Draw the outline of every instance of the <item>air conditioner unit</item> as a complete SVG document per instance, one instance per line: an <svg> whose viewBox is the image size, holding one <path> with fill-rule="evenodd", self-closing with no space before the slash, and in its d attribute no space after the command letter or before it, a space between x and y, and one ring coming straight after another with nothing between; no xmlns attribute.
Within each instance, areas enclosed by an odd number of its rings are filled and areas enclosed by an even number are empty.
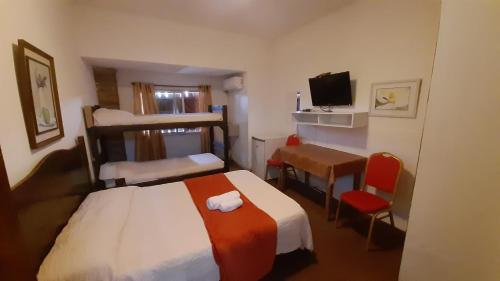
<svg viewBox="0 0 500 281"><path fill-rule="evenodd" d="M223 81L223 87L224 91L229 92L241 90L243 89L243 78L239 76L235 76L228 78Z"/></svg>

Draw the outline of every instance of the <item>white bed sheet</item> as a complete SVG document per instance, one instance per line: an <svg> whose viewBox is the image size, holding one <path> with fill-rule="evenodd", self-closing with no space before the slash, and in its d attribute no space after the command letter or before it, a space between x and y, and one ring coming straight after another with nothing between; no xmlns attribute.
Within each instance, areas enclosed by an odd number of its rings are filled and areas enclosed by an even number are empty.
<svg viewBox="0 0 500 281"><path fill-rule="evenodd" d="M127 161L111 162L101 165L99 179L104 181L113 179L124 178L128 185L150 181L161 178L185 175L193 173L201 172L218 169L224 167L224 161L213 154L209 153L205 153L201 154L191 155L185 157L139 162Z"/></svg>
<svg viewBox="0 0 500 281"><path fill-rule="evenodd" d="M211 113L207 112L178 114L163 114L141 115L135 115L126 111L102 108L99 108L93 114L95 126L106 126L129 125L149 124L168 123L186 122L209 121L223 121L222 113Z"/></svg>
<svg viewBox="0 0 500 281"><path fill-rule="evenodd" d="M212 246L202 220L183 181L145 188L127 187L91 193L70 220L41 266L38 275L39 281L52 280L215 280L219 280L219 271L212 254ZM225 174L229 180L258 207L271 216L277 223L277 254L289 252L301 248L313 250L312 236L307 214L296 202L248 171L233 171Z"/></svg>

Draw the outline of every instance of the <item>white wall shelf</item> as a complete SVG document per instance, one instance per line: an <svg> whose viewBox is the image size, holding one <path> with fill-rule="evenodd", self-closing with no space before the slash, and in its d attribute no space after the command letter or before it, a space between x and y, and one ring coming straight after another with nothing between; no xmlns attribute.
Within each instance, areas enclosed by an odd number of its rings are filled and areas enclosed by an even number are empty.
<svg viewBox="0 0 500 281"><path fill-rule="evenodd" d="M299 125L304 125L323 126L332 127L351 128L366 127L368 124L368 112L347 110L336 110L332 112L318 112L314 111L310 112L301 112L303 111L292 112L293 120Z"/></svg>

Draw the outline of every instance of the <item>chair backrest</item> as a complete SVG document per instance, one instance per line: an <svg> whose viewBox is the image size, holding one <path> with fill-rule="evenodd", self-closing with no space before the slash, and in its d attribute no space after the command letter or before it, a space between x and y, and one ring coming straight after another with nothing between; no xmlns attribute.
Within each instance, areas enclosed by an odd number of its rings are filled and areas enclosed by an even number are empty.
<svg viewBox="0 0 500 281"><path fill-rule="evenodd" d="M301 144L300 139L296 134L295 134L288 136L286 144L286 146L296 146Z"/></svg>
<svg viewBox="0 0 500 281"><path fill-rule="evenodd" d="M403 166L403 164L401 160L395 156L389 153L382 152L373 154L369 157L366 169L365 178L365 184L381 190L388 193L394 194L399 178L399 176Z"/></svg>

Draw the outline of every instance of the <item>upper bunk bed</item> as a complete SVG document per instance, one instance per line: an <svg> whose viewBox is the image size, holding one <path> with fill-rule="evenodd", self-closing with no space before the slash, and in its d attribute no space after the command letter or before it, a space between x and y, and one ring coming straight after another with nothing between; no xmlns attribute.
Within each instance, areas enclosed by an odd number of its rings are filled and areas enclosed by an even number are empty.
<svg viewBox="0 0 500 281"><path fill-rule="evenodd" d="M88 106L84 107L84 115L87 131L91 131L93 134L100 135L113 134L118 132L161 129L184 128L211 127L218 126L223 130L227 129L227 105L220 106L209 106L209 112L197 113L169 114L135 115L126 111L102 108L98 106Z"/></svg>
<svg viewBox="0 0 500 281"><path fill-rule="evenodd" d="M104 181L114 180L116 186L131 184L145 186L158 184L181 180L187 178L229 171L229 140L227 110L227 105L220 106L208 106L208 112L200 113L170 114L135 115L125 111L108 109L97 106L87 106L83 108L84 117L90 148L94 174L97 180L97 185L102 187L106 185ZM208 126L210 139L210 153L203 153L184 157L141 162L128 161L123 153L117 157L112 155L115 148L109 145L110 141L120 138L123 143L123 132L149 130L159 130L181 128L198 128ZM214 127L218 127L222 130L224 151L223 160L214 155Z"/></svg>

